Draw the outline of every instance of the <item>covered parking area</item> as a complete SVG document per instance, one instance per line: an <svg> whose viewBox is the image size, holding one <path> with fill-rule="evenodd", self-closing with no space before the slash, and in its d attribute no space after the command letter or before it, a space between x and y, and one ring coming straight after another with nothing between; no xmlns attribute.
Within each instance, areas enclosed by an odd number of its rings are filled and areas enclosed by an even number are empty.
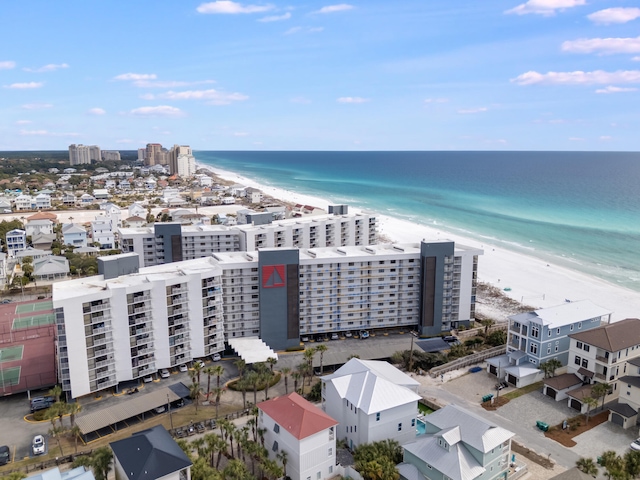
<svg viewBox="0 0 640 480"><path fill-rule="evenodd" d="M263 341L257 337L230 338L228 342L232 349L236 351L237 353L247 365L260 362L265 362L269 358L278 358L277 354Z"/></svg>
<svg viewBox="0 0 640 480"><path fill-rule="evenodd" d="M85 444L89 442L145 420L145 416L149 417L154 409L179 401L182 397L169 387L164 387L153 392L125 400L115 405L80 416L76 420L76 424L79 428Z"/></svg>

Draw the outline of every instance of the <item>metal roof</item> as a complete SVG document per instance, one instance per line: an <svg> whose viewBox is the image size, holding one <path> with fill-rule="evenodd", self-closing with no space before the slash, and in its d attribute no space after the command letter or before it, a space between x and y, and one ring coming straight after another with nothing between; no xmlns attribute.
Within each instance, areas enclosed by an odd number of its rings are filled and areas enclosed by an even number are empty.
<svg viewBox="0 0 640 480"><path fill-rule="evenodd" d="M141 395L134 398L125 400L118 404L113 406L77 417L76 422L83 434L87 434L139 415L160 406L166 405L168 401L173 403L181 398L168 387L165 387L150 393Z"/></svg>
<svg viewBox="0 0 640 480"><path fill-rule="evenodd" d="M244 337L240 338L232 338L228 340L229 345L234 349L246 364L251 364L259 362L264 362L269 358L278 358L277 354L263 341L257 337Z"/></svg>

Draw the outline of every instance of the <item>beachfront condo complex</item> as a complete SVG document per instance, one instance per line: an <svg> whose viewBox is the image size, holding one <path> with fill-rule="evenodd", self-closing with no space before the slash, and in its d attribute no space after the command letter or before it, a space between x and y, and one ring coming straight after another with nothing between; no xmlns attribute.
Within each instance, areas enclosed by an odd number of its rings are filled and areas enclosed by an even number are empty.
<svg viewBox="0 0 640 480"><path fill-rule="evenodd" d="M276 351L299 345L301 336L364 330L416 329L421 335L433 336L467 323L474 318L477 263L481 250L459 246L450 241L423 242L419 244L403 244L310 248L265 248L257 251L216 253L208 257L139 268L139 254L129 253L99 259L99 275L53 284L53 300L57 323L59 374L63 389L75 398L155 373L159 369L175 367L222 351L236 339L257 338Z"/></svg>

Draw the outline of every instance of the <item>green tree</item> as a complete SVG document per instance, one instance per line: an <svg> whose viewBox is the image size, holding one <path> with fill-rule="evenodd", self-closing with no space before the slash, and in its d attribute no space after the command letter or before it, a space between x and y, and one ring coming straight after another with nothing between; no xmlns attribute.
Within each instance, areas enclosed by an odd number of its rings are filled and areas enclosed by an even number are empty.
<svg viewBox="0 0 640 480"><path fill-rule="evenodd" d="M224 480L247 480L250 478L250 474L246 467L244 463L237 459L232 459L234 460L229 461L227 465L222 472L222 476Z"/></svg>
<svg viewBox="0 0 640 480"><path fill-rule="evenodd" d="M588 408L585 416L586 418L586 422L585 422L587 425L590 418L590 414L591 410L593 407L597 407L598 401L592 397L588 396L583 398L582 402L587 405Z"/></svg>
<svg viewBox="0 0 640 480"><path fill-rule="evenodd" d="M640 474L640 451L630 450L625 453L623 459L626 473L632 478L637 478Z"/></svg>
<svg viewBox="0 0 640 480"><path fill-rule="evenodd" d="M97 449L92 453L92 466L96 480L108 480L108 475L112 467L113 454L110 448L105 446Z"/></svg>
<svg viewBox="0 0 640 480"><path fill-rule="evenodd" d="M323 372L323 356L324 354L328 349L327 345L321 344L315 347L316 353L317 351L320 355L320 373L322 376Z"/></svg>
<svg viewBox="0 0 640 480"><path fill-rule="evenodd" d="M275 365L277 364L278 360L274 357L269 357L268 359L267 357L267 362L269 365L270 370L273 375Z"/></svg>
<svg viewBox="0 0 640 480"><path fill-rule="evenodd" d="M189 387L190 394L190 398L194 399L196 413L197 413L199 404L199 399L202 393L202 391L199 383L194 380L192 384Z"/></svg>
<svg viewBox="0 0 640 480"><path fill-rule="evenodd" d="M8 474L3 476L3 480L21 480L27 478L26 474L20 471L16 471L18 472L12 472Z"/></svg>
<svg viewBox="0 0 640 480"><path fill-rule="evenodd" d="M598 473L598 469L595 462L590 458L581 457L576 463L576 467L585 474L590 475L595 477Z"/></svg>
<svg viewBox="0 0 640 480"><path fill-rule="evenodd" d="M605 382L606 383L598 383L593 386L591 390L592 396L597 399L602 399L602 408L604 408L605 399L612 387L610 384Z"/></svg>
<svg viewBox="0 0 640 480"><path fill-rule="evenodd" d="M291 373L291 368L289 367L283 367L281 370L282 375L284 380L285 391L285 395L289 394L288 393L288 378Z"/></svg>
<svg viewBox="0 0 640 480"><path fill-rule="evenodd" d="M507 338L506 331L502 330L496 330L486 335L485 340L486 343L491 346L498 346L506 344Z"/></svg>

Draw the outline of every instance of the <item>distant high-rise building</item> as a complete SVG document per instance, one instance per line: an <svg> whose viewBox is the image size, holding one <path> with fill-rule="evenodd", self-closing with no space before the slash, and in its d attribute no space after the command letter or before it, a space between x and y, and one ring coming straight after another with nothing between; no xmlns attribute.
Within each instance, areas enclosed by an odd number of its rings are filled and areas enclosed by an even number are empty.
<svg viewBox="0 0 640 480"><path fill-rule="evenodd" d="M190 177L194 175L196 170L196 166L195 157L192 155L186 155L182 154L177 157L176 164L177 167L176 170L177 175L181 177Z"/></svg>
<svg viewBox="0 0 640 480"><path fill-rule="evenodd" d="M151 166L155 165L162 164L162 145L158 143L149 143L146 147L145 164Z"/></svg>
<svg viewBox="0 0 640 480"><path fill-rule="evenodd" d="M144 162L146 157L146 148L139 148L138 151L138 155L137 160L140 161Z"/></svg>
<svg viewBox="0 0 640 480"><path fill-rule="evenodd" d="M168 162L170 169L171 174L178 174L183 176L178 170L179 170L178 163L178 158L182 155L192 156L192 150L190 146L183 145L181 146L174 144L174 145L169 152L169 158ZM192 173L185 175L184 176L189 176L195 173L195 168Z"/></svg>
<svg viewBox="0 0 640 480"><path fill-rule="evenodd" d="M95 162L99 162L103 160L102 159L101 150L99 146L94 145L88 147L89 151L90 160Z"/></svg>
<svg viewBox="0 0 640 480"><path fill-rule="evenodd" d="M69 157L71 166L91 163L90 148L81 144L77 145L73 144L69 146Z"/></svg>
<svg viewBox="0 0 640 480"><path fill-rule="evenodd" d="M121 160L121 156L119 151L102 150L102 159L106 161L119 161Z"/></svg>

